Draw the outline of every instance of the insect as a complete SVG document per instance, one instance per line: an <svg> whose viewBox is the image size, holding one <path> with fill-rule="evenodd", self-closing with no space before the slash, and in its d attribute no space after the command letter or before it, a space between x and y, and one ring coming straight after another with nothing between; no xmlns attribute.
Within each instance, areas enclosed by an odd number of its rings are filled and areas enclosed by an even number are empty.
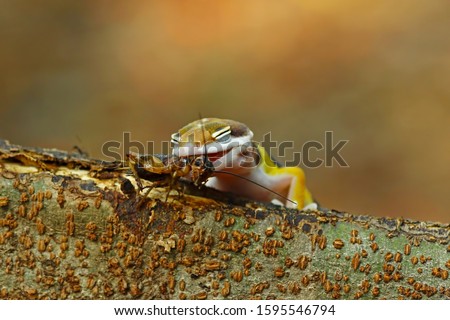
<svg viewBox="0 0 450 320"><path fill-rule="evenodd" d="M206 163L199 157L194 156L181 158L176 156L170 156L158 154L154 155L141 155L134 153L129 153L126 155L128 164L135 178L139 191L147 190L143 197L146 198L153 188L168 186L170 190L176 187L177 180L190 174L194 185L199 186L203 185L211 174L211 166ZM152 181L152 186L144 186L141 179ZM166 200L167 200L169 193L167 193Z"/></svg>
<svg viewBox="0 0 450 320"><path fill-rule="evenodd" d="M140 206L145 198L146 198L153 188L167 186L169 187L169 191L175 187L179 179L183 177L189 176L194 185L199 187L203 186L214 171L212 163L207 157L205 153L200 156L193 155L181 158L176 155L169 156L158 154L141 155L131 152L126 155L128 165L134 175L139 191L142 191L147 188L148 189L137 205ZM144 187L142 183L141 179L153 181L152 185ZM167 201L169 194L167 191L166 200ZM176 189L178 192L180 195L180 190Z"/></svg>
<svg viewBox="0 0 450 320"><path fill-rule="evenodd" d="M236 121L216 118L204 118L193 122L185 126L171 136L171 141L174 145L173 155L177 161L184 161L188 164L196 164L197 170L191 173L191 178L196 181L218 190L229 192L258 201L280 203L290 208L309 209L316 209L317 205L305 185L305 178L303 170L298 167L283 167L271 158L264 148L252 141L253 133L245 124ZM188 177L189 173L183 175Z"/></svg>

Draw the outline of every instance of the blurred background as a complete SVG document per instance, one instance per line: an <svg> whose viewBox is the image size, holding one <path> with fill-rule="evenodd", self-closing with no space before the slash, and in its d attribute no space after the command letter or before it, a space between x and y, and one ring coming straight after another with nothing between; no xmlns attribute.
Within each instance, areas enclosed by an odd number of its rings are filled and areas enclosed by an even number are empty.
<svg viewBox="0 0 450 320"><path fill-rule="evenodd" d="M143 142L155 141L155 152L160 152L160 141L169 141L171 133L199 116L228 118L244 122L254 131L256 141L271 131L273 141L294 141L295 149L288 150L285 161L307 141L316 140L324 143L325 131L333 131L335 142L341 139L350 140L340 153L349 165L347 169L336 165L306 170L308 186L325 207L356 213L446 222L450 223L450 18L450 2L446 0L363 1L359 0L324 1L303 0L271 1L103 1L15 0L1 1L0 24L0 137L15 144L71 149L75 144L95 157L102 158L102 145L109 140L121 141L123 132L131 132L131 139ZM324 156L319 152L312 156Z"/></svg>

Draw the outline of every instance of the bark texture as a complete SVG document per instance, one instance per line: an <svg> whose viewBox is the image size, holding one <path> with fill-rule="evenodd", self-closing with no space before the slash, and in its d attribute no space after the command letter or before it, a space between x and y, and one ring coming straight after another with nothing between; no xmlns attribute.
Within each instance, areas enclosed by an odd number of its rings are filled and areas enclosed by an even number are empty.
<svg viewBox="0 0 450 320"><path fill-rule="evenodd" d="M134 177L118 163L106 163L88 158L81 154L53 150L15 146L0 140L0 299L358 299L450 299L449 273L450 267L449 225L348 214L331 210L305 212L256 203L207 189L198 190L188 183L179 182L184 194L171 191L166 203L167 188L155 188L146 199L136 193Z"/></svg>

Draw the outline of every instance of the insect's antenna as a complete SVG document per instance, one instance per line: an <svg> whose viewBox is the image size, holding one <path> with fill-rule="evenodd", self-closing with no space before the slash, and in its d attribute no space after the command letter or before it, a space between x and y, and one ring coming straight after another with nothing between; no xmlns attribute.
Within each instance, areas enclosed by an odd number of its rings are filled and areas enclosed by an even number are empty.
<svg viewBox="0 0 450 320"><path fill-rule="evenodd" d="M266 190L291 203L296 205L298 204L294 201L288 198L269 188L257 182L243 176L241 176L232 172L226 171L216 170L214 171L215 173L228 174L237 177L252 183Z"/></svg>
<svg viewBox="0 0 450 320"><path fill-rule="evenodd" d="M213 169L212 163L211 165L209 162L207 152L206 140L204 128L203 119L201 113L199 113L199 116L201 124L202 134L204 146L203 159L203 164L209 169Z"/></svg>
<svg viewBox="0 0 450 320"><path fill-rule="evenodd" d="M201 125L202 134L204 146L204 153L203 151L204 157L204 162L205 164L207 159L207 155L206 140L204 130L203 118L202 117L201 113L199 111L199 117Z"/></svg>

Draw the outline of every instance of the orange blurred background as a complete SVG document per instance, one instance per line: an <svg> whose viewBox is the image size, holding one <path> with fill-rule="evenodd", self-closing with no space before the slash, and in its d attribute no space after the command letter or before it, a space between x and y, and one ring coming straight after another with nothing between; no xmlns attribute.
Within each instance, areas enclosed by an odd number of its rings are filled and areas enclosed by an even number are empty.
<svg viewBox="0 0 450 320"><path fill-rule="evenodd" d="M171 133L199 116L228 118L244 122L254 131L256 141L271 131L274 141L294 141L296 152L307 140L323 141L325 131L333 131L335 142L342 138L350 141L340 152L350 167L332 166L306 170L308 186L325 207L357 213L435 221L450 222L450 89L450 4L449 0L367 1L353 0L331 1L206 1L70 1L47 0L39 2L16 0L3 3L0 18L0 137L17 144L71 149L76 144L95 157L102 157L101 146L108 140L121 140L123 131L130 131L135 141L168 141Z"/></svg>

